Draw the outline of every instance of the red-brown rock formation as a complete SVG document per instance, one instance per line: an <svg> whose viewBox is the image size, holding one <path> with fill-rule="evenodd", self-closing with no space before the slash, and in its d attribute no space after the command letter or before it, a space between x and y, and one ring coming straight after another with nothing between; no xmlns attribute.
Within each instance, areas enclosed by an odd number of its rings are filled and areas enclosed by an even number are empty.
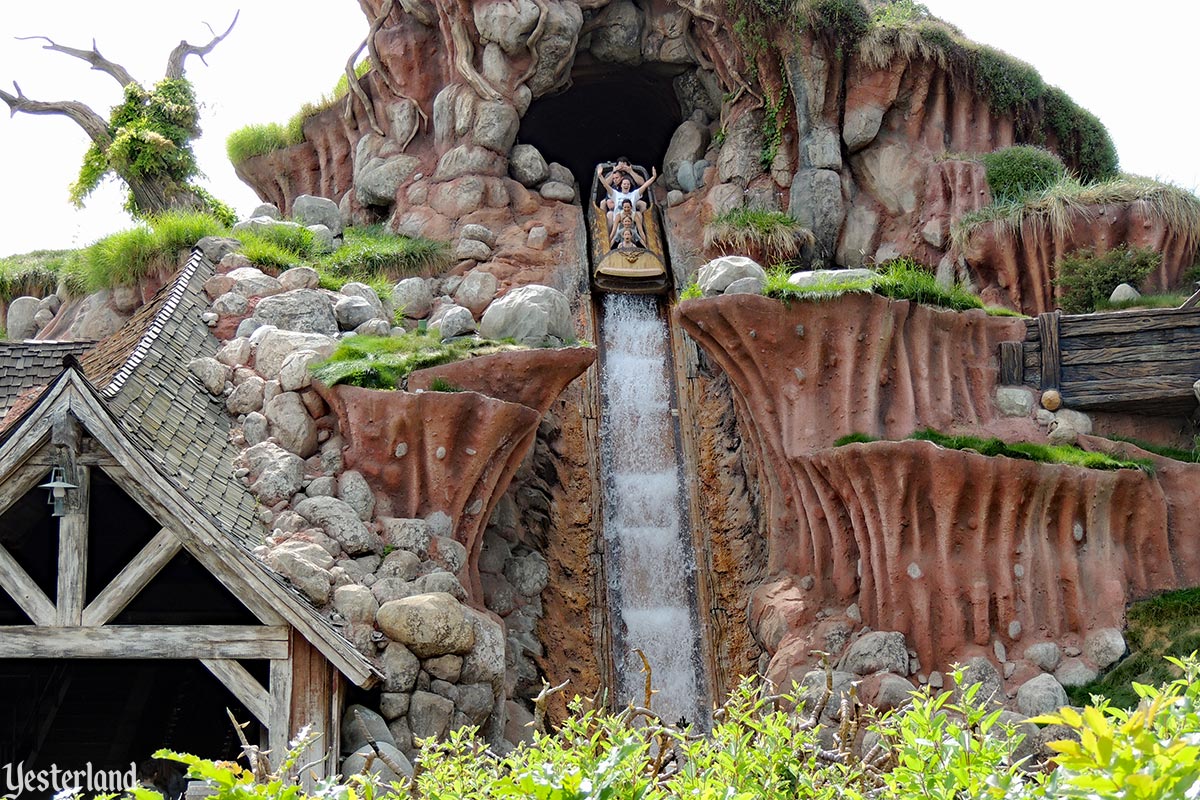
<svg viewBox="0 0 1200 800"><path fill-rule="evenodd" d="M1030 315L1053 310L1057 305L1057 293L1052 285L1062 256L1078 249L1091 249L1098 254L1121 244L1152 249L1163 255L1162 264L1142 283L1145 291L1164 291L1179 285L1183 273L1193 264L1198 243L1173 227L1146 202L1136 201L1126 204L1083 207L1069 211L1066 229L1058 231L1045 219L1028 219L1014 232L997 223L985 225L972 235L963 255L969 264L987 301L1016 308Z"/></svg>
<svg viewBox="0 0 1200 800"><path fill-rule="evenodd" d="M379 391L350 386L320 387L321 393L338 418L345 442L345 465L362 473L381 497L380 515L420 518L441 510L452 518L454 538L467 548L468 558L460 576L474 604L483 604L477 564L482 533L500 497L532 445L540 416L561 390L591 364L595 354L579 348L557 357L550 351L536 351L550 363L546 374L532 367L526 355L502 353L488 357L491 368L503 373L510 359L536 384L519 393L535 406L490 397L477 391L431 392ZM482 373L470 366L441 373L448 381L477 381ZM427 385L432 376L417 378Z"/></svg>

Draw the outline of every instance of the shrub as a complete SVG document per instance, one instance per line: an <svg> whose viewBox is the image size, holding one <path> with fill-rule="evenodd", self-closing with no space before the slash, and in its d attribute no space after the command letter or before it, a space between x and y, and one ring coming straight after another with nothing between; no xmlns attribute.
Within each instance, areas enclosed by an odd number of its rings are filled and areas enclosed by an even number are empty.
<svg viewBox="0 0 1200 800"><path fill-rule="evenodd" d="M718 247L724 252L734 251L759 256L770 262L792 259L799 254L803 246L812 244L815 240L812 232L801 225L795 217L782 212L743 207L725 212L714 218L705 228L704 247Z"/></svg>
<svg viewBox="0 0 1200 800"><path fill-rule="evenodd" d="M1065 176L1065 168L1058 156L1046 150L1030 146L1014 146L986 154L982 158L986 171L986 178L994 203L1021 199L1027 194L1047 188Z"/></svg>
<svg viewBox="0 0 1200 800"><path fill-rule="evenodd" d="M680 293L679 298L681 300L697 299L704 296L694 275L688 282L684 288Z"/></svg>
<svg viewBox="0 0 1200 800"><path fill-rule="evenodd" d="M1155 250L1136 248L1121 245L1097 256L1089 249L1081 250L1065 255L1059 264L1058 275L1053 282L1060 292L1059 307L1070 313L1084 313L1094 311L1098 302L1108 299L1114 289L1121 283L1128 283L1136 288L1146 276L1160 265L1162 256Z"/></svg>

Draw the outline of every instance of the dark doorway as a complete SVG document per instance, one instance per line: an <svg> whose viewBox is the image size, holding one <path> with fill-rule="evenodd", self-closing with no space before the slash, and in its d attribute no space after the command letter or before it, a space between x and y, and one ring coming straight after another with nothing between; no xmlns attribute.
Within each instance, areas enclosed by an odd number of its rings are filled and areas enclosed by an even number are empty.
<svg viewBox="0 0 1200 800"><path fill-rule="evenodd" d="M252 722L245 730L248 741L258 743L260 731L247 710L196 660L84 660L30 659L26 660L0 660L0 794L6 793L4 766L22 764L24 771L87 769L128 772L132 761L143 773L175 771L168 765L147 763L159 747L215 759L235 760L241 749L225 709L229 709L240 722ZM245 667L266 682L266 663L244 662ZM52 797L53 791L42 792L22 793L21 798Z"/></svg>
<svg viewBox="0 0 1200 800"><path fill-rule="evenodd" d="M625 155L635 164L660 167L672 134L681 122L681 112L672 81L682 68L659 64L649 64L636 67L581 61L572 72L572 87L559 94L541 98L533 102L523 118L518 137L520 142L535 145L547 160L560 162L571 170L585 194L590 186L596 164Z"/></svg>

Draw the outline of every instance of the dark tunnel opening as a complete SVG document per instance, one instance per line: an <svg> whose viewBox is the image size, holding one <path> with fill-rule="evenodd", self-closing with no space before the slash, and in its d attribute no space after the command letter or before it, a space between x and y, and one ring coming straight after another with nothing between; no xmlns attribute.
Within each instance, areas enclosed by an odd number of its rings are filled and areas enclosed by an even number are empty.
<svg viewBox="0 0 1200 800"><path fill-rule="evenodd" d="M557 161L570 169L584 193L590 187L596 164L626 155L634 164L660 168L672 135L682 120L680 105L673 87L673 79L680 71L679 67L657 64L629 67L591 62L577 65L572 74L573 85L565 92L535 100L524 116L519 132L519 142L536 146L548 162Z"/></svg>

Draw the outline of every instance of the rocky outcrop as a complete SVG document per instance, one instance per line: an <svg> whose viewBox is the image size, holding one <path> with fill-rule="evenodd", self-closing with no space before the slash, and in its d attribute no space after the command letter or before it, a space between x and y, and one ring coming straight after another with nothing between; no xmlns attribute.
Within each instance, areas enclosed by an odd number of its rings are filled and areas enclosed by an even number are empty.
<svg viewBox="0 0 1200 800"><path fill-rule="evenodd" d="M442 367L433 375L413 375L418 387L440 378L456 386L485 388L479 378L490 370L501 372L510 359L529 380L526 386L511 385L496 390L530 402L531 406L471 391L453 392L384 392L349 386L317 387L339 419L346 466L362 473L381 496L379 515L400 518L424 518L439 511L449 517L452 536L467 549L467 559L458 571L473 603L483 605L478 566L483 530L505 488L531 446L541 414L562 389L589 366L595 355L591 350L573 350L563 356L547 352L545 372L531 364L528 355L497 354L489 357L486 366Z"/></svg>

